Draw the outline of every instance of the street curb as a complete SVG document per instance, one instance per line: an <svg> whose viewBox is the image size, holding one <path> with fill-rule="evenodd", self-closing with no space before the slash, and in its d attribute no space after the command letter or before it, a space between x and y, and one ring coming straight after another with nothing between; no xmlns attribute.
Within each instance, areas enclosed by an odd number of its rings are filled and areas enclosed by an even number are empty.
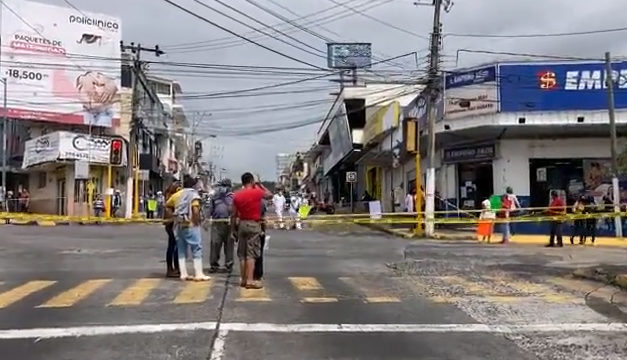
<svg viewBox="0 0 627 360"><path fill-rule="evenodd" d="M477 240L476 237L471 236L463 234L447 234L435 233L433 237L434 239L438 240L459 241L466 241L470 240L475 241Z"/></svg>
<svg viewBox="0 0 627 360"><path fill-rule="evenodd" d="M414 238L414 234L402 232L394 229L390 229L386 227L375 224L362 223L361 225L377 231L383 232L388 234L407 239L410 239Z"/></svg>
<svg viewBox="0 0 627 360"><path fill-rule="evenodd" d="M571 274L576 278L591 280L615 286L627 291L627 274L613 274L608 272L602 268L599 267L595 268L581 268L575 269Z"/></svg>

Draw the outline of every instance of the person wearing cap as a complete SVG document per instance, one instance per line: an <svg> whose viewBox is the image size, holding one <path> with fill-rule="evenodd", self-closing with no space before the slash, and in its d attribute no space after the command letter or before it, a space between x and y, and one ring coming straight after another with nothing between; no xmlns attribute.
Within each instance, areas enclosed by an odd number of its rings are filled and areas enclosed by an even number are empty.
<svg viewBox="0 0 627 360"><path fill-rule="evenodd" d="M226 272L231 272L234 264L234 242L230 235L230 228L228 220L232 214L233 199L232 184L230 179L224 179L219 182L216 190L209 203L208 213L212 221L211 230L210 265L210 272L216 272L220 270L219 262L221 253L223 248L225 258L224 263Z"/></svg>

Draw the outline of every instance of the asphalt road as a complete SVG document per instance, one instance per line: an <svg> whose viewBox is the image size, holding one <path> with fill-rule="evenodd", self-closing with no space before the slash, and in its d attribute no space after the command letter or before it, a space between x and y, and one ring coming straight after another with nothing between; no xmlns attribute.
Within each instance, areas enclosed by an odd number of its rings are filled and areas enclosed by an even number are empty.
<svg viewBox="0 0 627 360"><path fill-rule="evenodd" d="M3 358L38 359L374 359L627 359L627 296L616 289L569 278L572 267L603 262L623 262L627 252L620 249L586 248L552 249L422 241L409 242L358 227L334 227L313 230L271 232L270 248L266 254L266 279L263 291L240 290L237 275L215 275L210 283L187 283L163 278L165 234L160 226L139 225L135 226L67 227L0 226L0 353Z"/></svg>

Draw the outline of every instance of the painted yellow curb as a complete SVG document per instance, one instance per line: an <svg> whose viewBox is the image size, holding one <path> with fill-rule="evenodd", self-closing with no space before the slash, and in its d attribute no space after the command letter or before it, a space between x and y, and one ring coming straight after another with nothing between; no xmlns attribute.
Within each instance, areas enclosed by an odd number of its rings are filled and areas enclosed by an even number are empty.
<svg viewBox="0 0 627 360"><path fill-rule="evenodd" d="M55 225L57 224L53 221L42 220L38 220L37 223L38 226L49 227L57 226Z"/></svg>
<svg viewBox="0 0 627 360"><path fill-rule="evenodd" d="M619 274L618 276L617 274L615 281L617 285L625 289L627 289L627 274Z"/></svg>

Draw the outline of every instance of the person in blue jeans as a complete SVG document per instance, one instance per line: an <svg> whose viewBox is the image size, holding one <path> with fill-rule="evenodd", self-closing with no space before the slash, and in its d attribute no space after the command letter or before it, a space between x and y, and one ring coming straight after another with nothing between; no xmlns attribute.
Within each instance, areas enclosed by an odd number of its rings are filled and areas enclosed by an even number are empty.
<svg viewBox="0 0 627 360"><path fill-rule="evenodd" d="M198 192L195 188L197 181L195 178L186 175L183 181L183 189L173 194L167 202L166 207L172 209L173 216L174 232L176 237L178 253L178 260L180 271L180 279L185 280L206 281L211 278L203 273L202 260L201 211L201 198ZM191 251L193 260L194 273L194 277L189 277L186 266L186 257L188 247Z"/></svg>

